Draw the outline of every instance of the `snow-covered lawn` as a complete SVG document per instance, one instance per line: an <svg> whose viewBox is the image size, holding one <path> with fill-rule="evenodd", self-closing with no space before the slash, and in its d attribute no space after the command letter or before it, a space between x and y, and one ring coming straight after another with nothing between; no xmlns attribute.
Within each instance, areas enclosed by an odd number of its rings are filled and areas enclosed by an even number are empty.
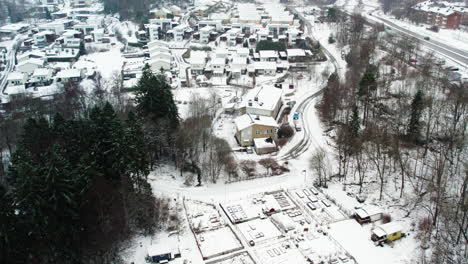
<svg viewBox="0 0 468 264"><path fill-rule="evenodd" d="M262 242L277 238L282 235L276 226L272 223L270 219L257 219L242 223L236 225L239 229L244 237L248 241L253 241L257 244L260 242Z"/></svg>
<svg viewBox="0 0 468 264"><path fill-rule="evenodd" d="M407 263L411 263L412 258L414 258L418 248L417 244L412 237L406 237L396 241L391 245L384 244L384 247L375 246L373 242L370 240L372 224L362 226L354 220L347 220L332 224L329 231L331 236L353 256L359 264L373 264L377 263L382 264Z"/></svg>
<svg viewBox="0 0 468 264"><path fill-rule="evenodd" d="M239 250L243 248L242 244L240 242L234 234L229 227L226 227L218 229L200 233L196 235L198 244L200 248L202 254L205 259L207 259Z"/></svg>

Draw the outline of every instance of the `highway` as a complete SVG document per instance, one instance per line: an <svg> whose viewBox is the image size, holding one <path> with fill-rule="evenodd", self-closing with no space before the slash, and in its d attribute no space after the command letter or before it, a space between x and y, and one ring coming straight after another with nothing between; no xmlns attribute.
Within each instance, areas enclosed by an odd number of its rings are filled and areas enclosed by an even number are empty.
<svg viewBox="0 0 468 264"><path fill-rule="evenodd" d="M374 15L375 11L368 14L378 21L382 22L388 27L401 33L407 36L415 38L424 46L437 52L461 64L462 66L467 67L468 63L468 52L461 50L438 41L434 40L425 40L424 38L425 36L415 32L402 27L388 20L381 17ZM367 18L368 22L374 22Z"/></svg>

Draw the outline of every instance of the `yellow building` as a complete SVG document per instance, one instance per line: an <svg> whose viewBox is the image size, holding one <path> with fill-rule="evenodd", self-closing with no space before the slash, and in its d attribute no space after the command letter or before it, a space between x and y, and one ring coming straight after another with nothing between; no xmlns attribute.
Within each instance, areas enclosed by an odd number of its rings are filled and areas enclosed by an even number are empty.
<svg viewBox="0 0 468 264"><path fill-rule="evenodd" d="M238 117L234 120L236 127L236 132L235 136L238 142L242 146L251 146L255 138L276 138L276 132L278 125L275 120L271 117L267 116L253 115L249 114L245 114Z"/></svg>
<svg viewBox="0 0 468 264"><path fill-rule="evenodd" d="M403 236L402 229L401 225L393 222L389 223L378 226L372 230L372 234L371 239L375 242L380 242L382 241L387 242L391 242L396 240L402 237Z"/></svg>

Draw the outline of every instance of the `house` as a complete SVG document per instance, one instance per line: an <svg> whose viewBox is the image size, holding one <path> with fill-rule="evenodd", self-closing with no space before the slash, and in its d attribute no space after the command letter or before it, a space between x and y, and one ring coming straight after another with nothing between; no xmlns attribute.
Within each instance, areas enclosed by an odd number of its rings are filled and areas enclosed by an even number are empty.
<svg viewBox="0 0 468 264"><path fill-rule="evenodd" d="M152 10L151 14L152 13L154 13L154 16L157 18L167 18L168 13L169 14L172 15L172 12L166 8L162 7L164 8Z"/></svg>
<svg viewBox="0 0 468 264"><path fill-rule="evenodd" d="M354 215L355 218L360 224L373 222L377 221L381 219L383 214L381 210L379 208L373 207L367 206L369 207L362 207L355 210Z"/></svg>
<svg viewBox="0 0 468 264"><path fill-rule="evenodd" d="M18 63L21 62L25 61L31 58L41 59L44 60L46 56L47 55L43 52L39 50L30 50L32 51L28 51L22 54L17 56L17 59Z"/></svg>
<svg viewBox="0 0 468 264"><path fill-rule="evenodd" d="M288 39L288 43L289 45L293 45L297 44L298 40L302 39L302 36L303 32L295 28L290 28L287 33Z"/></svg>
<svg viewBox="0 0 468 264"><path fill-rule="evenodd" d="M170 53L162 51L163 52L158 51L156 52L150 53L150 60L159 59L164 59L170 61L172 60L172 55Z"/></svg>
<svg viewBox="0 0 468 264"><path fill-rule="evenodd" d="M95 23L81 23L74 25L73 28L76 31L78 31L86 35L90 34L94 31L95 31L100 28L99 24Z"/></svg>
<svg viewBox="0 0 468 264"><path fill-rule="evenodd" d="M51 69L47 68L37 68L33 73L31 77L30 82L31 83L35 86L47 86L53 83L53 73Z"/></svg>
<svg viewBox="0 0 468 264"><path fill-rule="evenodd" d="M44 63L44 61L40 59L35 58L31 58L27 60L21 62L16 65L16 69L21 72L31 74L33 73L35 69L42 67L43 67Z"/></svg>
<svg viewBox="0 0 468 264"><path fill-rule="evenodd" d="M288 60L290 63L301 62L305 62L307 61L307 57L305 51L302 49L287 49L286 52Z"/></svg>
<svg viewBox="0 0 468 264"><path fill-rule="evenodd" d="M207 26L199 30L200 32L200 42L203 43L208 43L210 40L210 34L215 30L214 28L210 26Z"/></svg>
<svg viewBox="0 0 468 264"><path fill-rule="evenodd" d="M247 48L239 48L239 50L238 48L236 52L237 56L237 57L246 58L249 56L250 52L251 51Z"/></svg>
<svg viewBox="0 0 468 264"><path fill-rule="evenodd" d="M185 35L186 29L187 31L190 27L186 25L178 25L173 29L174 39L174 40L178 42L183 41Z"/></svg>
<svg viewBox="0 0 468 264"><path fill-rule="evenodd" d="M173 246L176 242L172 243L171 242L167 243L161 243L150 245L147 250L146 262L151 263L167 263L170 261L181 257L180 251L177 247Z"/></svg>
<svg viewBox="0 0 468 264"><path fill-rule="evenodd" d="M170 49L168 47L164 46L152 46L148 49L150 50L148 52L151 58L152 54L161 53L171 53Z"/></svg>
<svg viewBox="0 0 468 264"><path fill-rule="evenodd" d="M7 82L8 86L14 86L23 85L26 83L27 79L27 75L26 73L14 71L9 73L7 78Z"/></svg>
<svg viewBox="0 0 468 264"><path fill-rule="evenodd" d="M243 57L234 57L231 62L231 68L230 68L232 76L235 78L237 78L241 76L239 75L245 74L247 69L247 59Z"/></svg>
<svg viewBox="0 0 468 264"><path fill-rule="evenodd" d="M254 138L275 138L278 125L275 120L275 119L269 116L262 116L258 115L244 114L244 115L237 117L234 121L236 127L236 131L235 136L237 140L240 145L245 147L250 146L254 143Z"/></svg>
<svg viewBox="0 0 468 264"><path fill-rule="evenodd" d="M172 13L172 15L176 16L180 15L181 11L181 8L175 5L173 5L169 8Z"/></svg>
<svg viewBox="0 0 468 264"><path fill-rule="evenodd" d="M105 35L104 30L105 29L99 28L101 29L96 29L92 32L93 40L96 42L101 42Z"/></svg>
<svg viewBox="0 0 468 264"><path fill-rule="evenodd" d="M260 61L277 61L278 57L278 55L277 51L273 50L261 50L259 51Z"/></svg>
<svg viewBox="0 0 468 264"><path fill-rule="evenodd" d="M217 49L215 52L215 58L221 58L225 59L228 58L229 52L227 49Z"/></svg>
<svg viewBox="0 0 468 264"><path fill-rule="evenodd" d="M61 35L65 30L65 25L63 21L56 20L56 21L51 22L39 25L38 28L39 31L50 31L54 33L56 35Z"/></svg>
<svg viewBox="0 0 468 264"><path fill-rule="evenodd" d="M254 61L253 66L254 64L254 68L255 74L260 75L258 74L269 75L274 75L276 74L277 66L276 62L264 61Z"/></svg>
<svg viewBox="0 0 468 264"><path fill-rule="evenodd" d="M172 23L173 23L172 19L168 18L157 18L155 19L149 19L149 24L152 25L156 25L160 27L162 33L166 32L171 29L172 29Z"/></svg>
<svg viewBox="0 0 468 264"><path fill-rule="evenodd" d="M248 91L239 107L239 112L242 114L248 114L266 116L276 118L280 109L282 105L282 91L272 86L263 86L261 87L257 87Z"/></svg>
<svg viewBox="0 0 468 264"><path fill-rule="evenodd" d="M28 31L30 26L29 25L29 24L20 23L17 23L13 24L9 24L1 27L0 30L0 36L14 37L15 36L20 33L24 33Z"/></svg>
<svg viewBox="0 0 468 264"><path fill-rule="evenodd" d="M372 231L371 240L375 242L391 242L396 240L400 238L405 235L402 232L403 229L402 226L396 223L392 222L384 224L383 224L374 228Z"/></svg>
<svg viewBox="0 0 468 264"><path fill-rule="evenodd" d="M33 36L34 45L35 45L40 48L47 46L49 42L53 42L55 38L55 34L51 31L45 30L47 31L42 31L35 34Z"/></svg>
<svg viewBox="0 0 468 264"><path fill-rule="evenodd" d="M70 0L70 4L72 7L76 7L77 8L90 6L92 2L92 0Z"/></svg>
<svg viewBox="0 0 468 264"><path fill-rule="evenodd" d="M63 69L56 74L56 81L59 83L66 84L64 83L70 82L77 83L81 81L85 76L85 74L83 70L77 69Z"/></svg>
<svg viewBox="0 0 468 264"><path fill-rule="evenodd" d="M171 66L171 62L168 60L160 58L158 58L156 59L150 60L147 62L150 66L152 71L155 73L160 73L162 69L166 71L166 70L170 70Z"/></svg>
<svg viewBox="0 0 468 264"><path fill-rule="evenodd" d="M226 59L222 58L214 58L211 62L211 64L214 76L223 76L225 71L226 63Z"/></svg>
<svg viewBox="0 0 468 264"><path fill-rule="evenodd" d="M190 56L190 61L189 59L191 72L194 75L200 75L204 73L204 70L206 65L207 57L207 53L204 51L191 51Z"/></svg>
<svg viewBox="0 0 468 264"><path fill-rule="evenodd" d="M209 26L213 27L216 31L221 31L222 29L222 21L220 20L200 20L198 23L198 29L205 28L203 27Z"/></svg>
<svg viewBox="0 0 468 264"><path fill-rule="evenodd" d="M152 40L154 41L150 41L147 45L149 50L150 49L157 48L161 47L169 49L168 48L168 44L166 42L158 40Z"/></svg>
<svg viewBox="0 0 468 264"><path fill-rule="evenodd" d="M237 40L236 40L238 36L242 32L240 28L233 28L226 32L227 41L227 45L230 46L235 46L237 44Z"/></svg>
<svg viewBox="0 0 468 264"><path fill-rule="evenodd" d="M149 40L151 41L155 40L159 40L160 36L159 38L160 33L162 30L160 25L151 24L147 24L146 23L145 28L147 32L148 37L149 35Z"/></svg>

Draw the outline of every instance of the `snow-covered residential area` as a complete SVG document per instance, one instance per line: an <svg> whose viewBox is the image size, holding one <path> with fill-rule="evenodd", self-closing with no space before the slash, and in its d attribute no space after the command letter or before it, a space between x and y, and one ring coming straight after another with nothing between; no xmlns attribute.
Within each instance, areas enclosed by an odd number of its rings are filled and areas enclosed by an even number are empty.
<svg viewBox="0 0 468 264"><path fill-rule="evenodd" d="M407 264L468 264L468 105L468 5L466 1L411 0L144 0L126 1L104 0L4 0L0 5L0 263L73 263L276 264Z"/></svg>

